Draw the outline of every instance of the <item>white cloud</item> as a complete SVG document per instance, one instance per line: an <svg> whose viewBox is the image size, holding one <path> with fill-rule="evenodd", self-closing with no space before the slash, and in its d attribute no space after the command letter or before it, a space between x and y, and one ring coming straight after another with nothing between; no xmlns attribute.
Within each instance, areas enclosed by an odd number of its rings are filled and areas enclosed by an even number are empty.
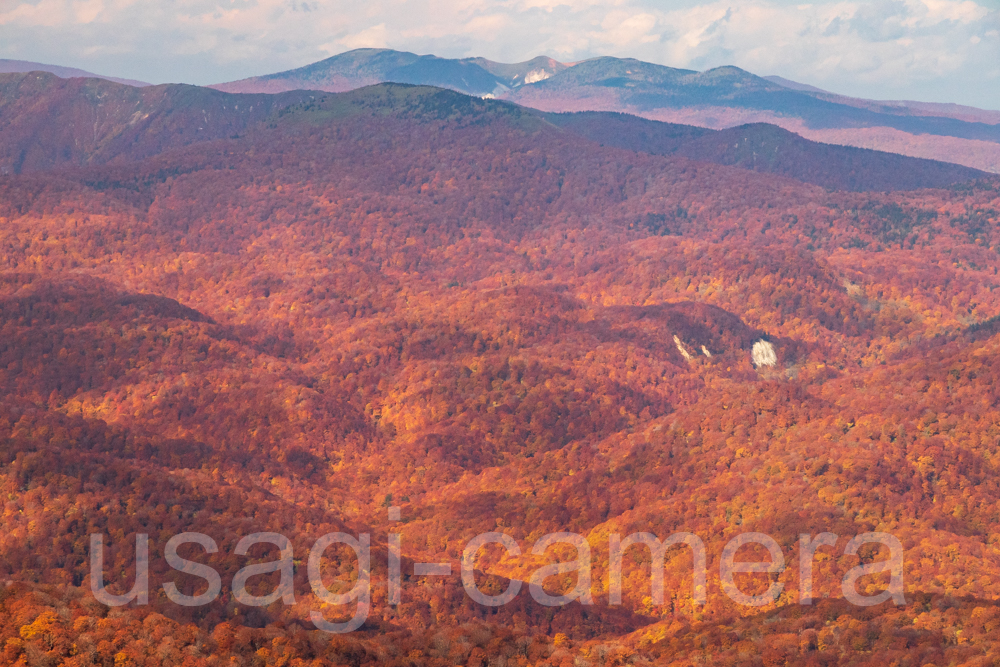
<svg viewBox="0 0 1000 667"><path fill-rule="evenodd" d="M347 49L368 48L384 48L388 46L388 36L385 22L384 22L361 31L356 34L347 36L339 40L339 42L323 45L321 48L332 56Z"/></svg>
<svg viewBox="0 0 1000 667"><path fill-rule="evenodd" d="M683 0L666 3L654 0L408 0L353 2L341 0L3 0L0 4L0 56L82 67L134 78L209 83L292 68L359 46L381 46L451 57L478 55L514 62L544 53L569 62L599 55L629 56L673 66L702 69L730 63L761 74L773 73L849 94L959 101L1000 108L1000 14L993 0L833 0L795 4L788 0Z"/></svg>
<svg viewBox="0 0 1000 667"><path fill-rule="evenodd" d="M651 13L633 13L619 10L608 13L601 22L601 30L588 32L588 36L595 41L601 41L617 48L628 48L634 45L658 41L659 37L654 31L657 27L657 18Z"/></svg>

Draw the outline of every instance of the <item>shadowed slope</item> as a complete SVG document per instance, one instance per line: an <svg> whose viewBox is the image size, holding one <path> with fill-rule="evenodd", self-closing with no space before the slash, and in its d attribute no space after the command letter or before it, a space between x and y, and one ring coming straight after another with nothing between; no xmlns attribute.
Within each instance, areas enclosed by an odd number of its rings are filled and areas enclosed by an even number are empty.
<svg viewBox="0 0 1000 667"><path fill-rule="evenodd" d="M241 134L270 116L277 109L309 97L303 93L289 93L281 95L229 95L201 87L174 84L137 88L97 79L62 79L48 73L0 74L0 173L16 173L47 170L54 167L141 159L171 148Z"/></svg>
<svg viewBox="0 0 1000 667"><path fill-rule="evenodd" d="M984 172L959 165L907 157L890 153L814 142L773 125L753 124L719 131L648 120L634 116L604 112L581 112L573 114L546 114L546 119L568 131L608 146L661 155L680 155L696 160L786 176L829 188L860 191L913 189L945 186L987 176Z"/></svg>

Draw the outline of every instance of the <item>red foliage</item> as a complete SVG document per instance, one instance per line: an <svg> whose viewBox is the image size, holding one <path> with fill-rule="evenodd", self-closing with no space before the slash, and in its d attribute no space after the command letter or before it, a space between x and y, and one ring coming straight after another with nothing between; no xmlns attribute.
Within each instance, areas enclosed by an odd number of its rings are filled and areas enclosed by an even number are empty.
<svg viewBox="0 0 1000 667"><path fill-rule="evenodd" d="M0 594L0 636L5 664L375 664L601 663L820 664L986 664L997 649L999 403L997 312L1000 191L995 183L894 194L844 194L755 173L571 141L515 109L403 90L380 93L353 107L306 105L244 138L187 147L133 165L0 178L0 576L11 581ZM318 604L297 568L298 604L257 609L236 604L225 587L246 559L234 555L235 542L253 531L277 531L292 537L297 559L326 532L373 533L375 581L385 581L386 504L402 506L405 562L457 562L466 540L480 532L502 529L529 551L540 534L569 530L591 537L596 606L544 609L523 595L499 611L473 605L456 578L407 579L402 607L392 609L376 585L370 622L354 636L326 637L305 620ZM712 573L727 540L741 531L772 535L795 564L799 533L837 532L839 549L815 562L814 607L798 606L796 567L779 575L787 592L775 605L751 612L730 603L710 576L707 607L693 605L688 551L671 550L666 567L667 605L649 605L648 565L637 549L625 557L625 605L607 607L607 534L693 532L705 540ZM840 577L858 561L841 556L846 539L871 530L893 533L906 547L906 607L854 608L841 601ZM221 548L204 560L223 575L223 596L204 608L180 608L157 594L163 581L194 585L160 559L166 539L184 530L211 534ZM136 532L151 535L151 605L108 610L88 595L87 538L94 531L107 536L106 571L128 581ZM480 564L484 577L526 579L536 562L489 555ZM754 369L749 346L764 337L777 348L777 366ZM335 558L330 566L349 574L353 560Z"/></svg>

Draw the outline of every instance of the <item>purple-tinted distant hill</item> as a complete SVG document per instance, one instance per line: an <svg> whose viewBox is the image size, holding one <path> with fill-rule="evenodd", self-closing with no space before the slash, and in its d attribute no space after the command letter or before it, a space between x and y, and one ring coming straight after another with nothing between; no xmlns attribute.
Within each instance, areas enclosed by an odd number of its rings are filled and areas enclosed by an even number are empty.
<svg viewBox="0 0 1000 667"><path fill-rule="evenodd" d="M704 162L733 166L754 171L786 176L832 189L859 191L885 191L939 187L987 176L983 172L959 165L860 148L814 142L774 125L759 123L718 130L653 121L626 114L603 112L544 114L547 121L565 130L603 145L658 155L677 155Z"/></svg>
<svg viewBox="0 0 1000 667"><path fill-rule="evenodd" d="M0 59L0 74L17 73L25 73L35 71L47 72L61 78L97 78L137 87L145 87L152 84L141 81L101 75L78 69L27 61Z"/></svg>

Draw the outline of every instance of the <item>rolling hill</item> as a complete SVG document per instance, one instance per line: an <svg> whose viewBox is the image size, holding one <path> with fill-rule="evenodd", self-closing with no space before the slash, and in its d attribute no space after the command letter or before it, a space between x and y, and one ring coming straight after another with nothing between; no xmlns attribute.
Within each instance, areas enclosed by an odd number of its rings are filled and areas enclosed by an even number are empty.
<svg viewBox="0 0 1000 667"><path fill-rule="evenodd" d="M166 149L240 134L262 122L278 109L309 98L309 94L291 93L280 95L228 95L206 88L175 84L138 88L99 79L70 78L64 79L48 73L0 74L0 173L47 170L57 166L135 160L157 154Z"/></svg>
<svg viewBox="0 0 1000 667"><path fill-rule="evenodd" d="M769 80L734 67L723 67L705 72L677 69L630 59L600 57L568 66L546 58L506 66L482 59L451 60L383 49L358 49L298 69L214 86L228 92L273 92L306 89L340 92L353 88L388 81L439 86L476 96L490 95L546 111L618 111L664 121L721 129L752 123L775 124L813 140L891 152L961 164L1000 174L1000 113L946 105L878 102L849 98Z"/></svg>
<svg viewBox="0 0 1000 667"><path fill-rule="evenodd" d="M580 112L545 115L551 123L602 144L658 155L680 155L696 160L786 176L829 188L856 191L914 189L949 185L986 176L984 172L952 164L907 157L891 153L812 142L777 126L768 124L750 124L719 131L642 119L635 116L605 112Z"/></svg>

